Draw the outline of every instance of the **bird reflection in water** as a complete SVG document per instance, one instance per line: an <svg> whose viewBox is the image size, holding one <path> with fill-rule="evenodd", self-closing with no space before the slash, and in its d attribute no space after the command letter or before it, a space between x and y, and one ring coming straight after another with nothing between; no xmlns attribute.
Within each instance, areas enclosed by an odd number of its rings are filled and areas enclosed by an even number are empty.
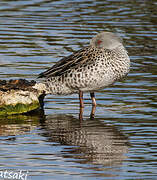
<svg viewBox="0 0 157 180"><path fill-rule="evenodd" d="M69 115L56 115L52 116L47 116L44 125L46 132L44 136L48 137L48 141L56 142L62 145L65 145L64 151L61 152L61 156L65 158L71 158L78 163L84 164L86 163L108 165L114 165L121 164L126 157L125 153L127 153L128 147L127 138L113 126L105 125L101 119L93 119L95 120L87 119L80 122L80 120L73 117ZM67 146L73 146L68 148Z"/></svg>

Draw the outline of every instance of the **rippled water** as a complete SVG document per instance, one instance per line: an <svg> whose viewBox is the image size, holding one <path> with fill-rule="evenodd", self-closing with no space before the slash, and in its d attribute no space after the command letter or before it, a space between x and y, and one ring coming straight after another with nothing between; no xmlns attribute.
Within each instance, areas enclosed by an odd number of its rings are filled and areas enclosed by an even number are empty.
<svg viewBox="0 0 157 180"><path fill-rule="evenodd" d="M85 102L84 119L81 123L78 118L79 110L77 95L67 96L47 96L45 100L45 110L44 114L32 115L28 116L24 115L13 116L0 118L0 171L9 170L15 171L19 170L28 171L28 179L48 180L57 179L129 179L156 179L157 175L157 91L157 58L156 51L157 29L157 3L155 0L149 1L142 0L136 1L121 0L73 1L45 1L41 0L13 1L1 0L0 5L0 79L20 78L35 79L39 73L51 66L62 57L66 56L88 44L90 39L98 32L105 30L116 32L122 36L132 62L131 66L131 70L126 80L122 82L118 82L113 86L100 91L96 93L98 105L96 111L96 116L94 120L90 120L89 116L91 109L91 102L88 94L85 95Z"/></svg>

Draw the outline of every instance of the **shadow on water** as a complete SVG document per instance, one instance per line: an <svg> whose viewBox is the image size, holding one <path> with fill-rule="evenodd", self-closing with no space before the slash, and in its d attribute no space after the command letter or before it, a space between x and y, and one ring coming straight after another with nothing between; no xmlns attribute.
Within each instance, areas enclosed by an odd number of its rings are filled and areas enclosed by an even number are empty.
<svg viewBox="0 0 157 180"><path fill-rule="evenodd" d="M104 122L101 122L101 119L87 119L82 121L70 115L59 114L57 115L53 115L47 116L43 125L45 132L42 136L46 136L49 142L54 142L58 143L63 146L65 146L60 155L64 158L70 158L74 159L73 162L84 164L88 163L89 164L100 164L105 166L112 165L120 165L126 157L124 153L127 153L128 148L127 139L124 135L113 126L106 125Z"/></svg>
<svg viewBox="0 0 157 180"><path fill-rule="evenodd" d="M24 115L18 115L10 116L3 118L1 116L0 127L0 137L6 137L5 141L12 140L10 141L15 141L18 135L23 135L27 134L35 129L39 127L42 129L40 135L46 138L53 150L53 146L60 146L64 148L61 151L58 156L60 156L68 161L83 164L97 164L105 166L118 166L122 164L123 160L127 158L125 154L128 152L128 140L116 127L109 125L105 124L102 119L97 118L95 119L86 119L81 121L77 118L71 115L61 114L45 116L43 112L38 114Z"/></svg>

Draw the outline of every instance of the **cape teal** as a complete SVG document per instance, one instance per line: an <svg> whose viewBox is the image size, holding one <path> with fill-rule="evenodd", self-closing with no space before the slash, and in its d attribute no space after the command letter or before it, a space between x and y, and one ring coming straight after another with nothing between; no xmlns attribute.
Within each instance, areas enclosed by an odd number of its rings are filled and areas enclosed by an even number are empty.
<svg viewBox="0 0 157 180"><path fill-rule="evenodd" d="M91 96L93 106L96 106L96 100L95 102L94 92L101 89L107 87L117 81L120 80L128 74L130 66L130 60L128 56L127 52L123 45L120 37L113 33L109 32L101 32L91 39L90 44L82 49L68 56L63 58L59 61L56 64L46 71L40 74L39 73L39 78L44 78L44 83L46 87L46 93L57 95L66 95L75 93L79 94L80 103L80 107L84 107L83 100L83 92L89 92Z"/></svg>

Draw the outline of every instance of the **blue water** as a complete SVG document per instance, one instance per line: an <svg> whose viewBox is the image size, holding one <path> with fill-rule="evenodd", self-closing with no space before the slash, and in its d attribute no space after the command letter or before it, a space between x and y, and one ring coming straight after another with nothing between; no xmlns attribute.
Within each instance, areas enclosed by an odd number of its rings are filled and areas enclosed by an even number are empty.
<svg viewBox="0 0 157 180"><path fill-rule="evenodd" d="M93 1L89 0L85 1L51 1L35 0L19 1L21 0L11 1L6 0L0 2L0 79L11 79L24 78L29 80L36 79L37 75L51 66L61 58L87 45L90 39L98 32L106 30L116 32L123 37L124 43L131 59L131 70L128 76L124 81L118 82L114 85L103 90L96 92L97 106L95 119L91 120L89 117L91 110L91 103L90 96L86 93L84 99L85 103L84 118L82 122L79 121L79 112L78 95L64 96L56 96L50 95L45 98L45 105L43 113L34 115L17 115L5 117L0 117L0 172L6 170L15 172L19 170L28 171L28 175L27 179L39 180L72 179L107 179L123 180L142 179L156 179L157 175L157 164L156 160L157 152L157 126L156 122L157 118L157 60L156 50L157 30L156 21L157 17L156 10L157 1L137 1L119 0Z"/></svg>

